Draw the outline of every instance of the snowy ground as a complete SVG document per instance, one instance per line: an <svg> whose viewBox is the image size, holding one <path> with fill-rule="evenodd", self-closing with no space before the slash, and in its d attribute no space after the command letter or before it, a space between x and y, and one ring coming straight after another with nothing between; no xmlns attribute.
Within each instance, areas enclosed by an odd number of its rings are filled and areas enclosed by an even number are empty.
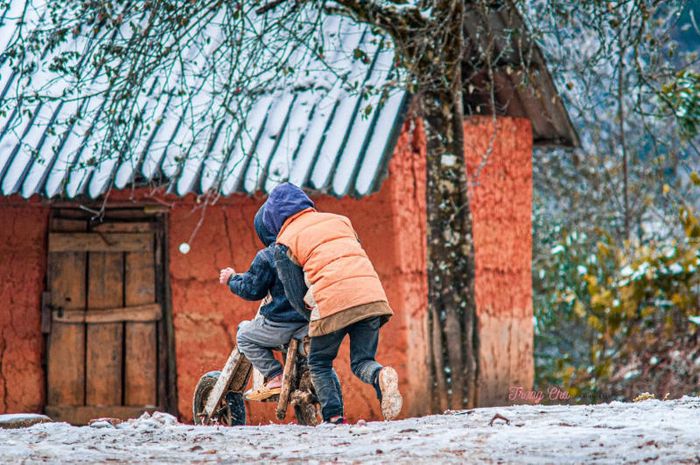
<svg viewBox="0 0 700 465"><path fill-rule="evenodd" d="M592 406L521 406L502 408L488 408L393 422L370 422L363 425L322 426L316 428L291 425L273 425L258 427L200 427L178 424L169 415L159 414L113 427L105 423L89 427L72 427L66 424L50 423L14 430L0 430L0 462L5 463L261 463L395 463L425 464L466 463L647 463L700 464L700 398L686 397L675 401L647 401L636 403L615 403ZM489 427L489 423L496 412L508 418L510 425L498 419Z"/></svg>

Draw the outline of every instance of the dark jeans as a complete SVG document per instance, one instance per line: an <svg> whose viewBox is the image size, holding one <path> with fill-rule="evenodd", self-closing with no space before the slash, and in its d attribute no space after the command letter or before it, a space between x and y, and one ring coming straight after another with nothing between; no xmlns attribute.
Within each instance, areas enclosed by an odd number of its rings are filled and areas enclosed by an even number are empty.
<svg viewBox="0 0 700 465"><path fill-rule="evenodd" d="M336 357L340 346L346 334L350 335L350 355L352 372L363 382L374 385L378 398L382 399L378 384L378 374L382 366L375 359L377 348L380 323L380 317L373 317L358 322L327 335L311 338L310 351L308 358L308 363L312 381L321 405L324 422L335 416L344 416L342 396L340 386L332 370L333 362Z"/></svg>

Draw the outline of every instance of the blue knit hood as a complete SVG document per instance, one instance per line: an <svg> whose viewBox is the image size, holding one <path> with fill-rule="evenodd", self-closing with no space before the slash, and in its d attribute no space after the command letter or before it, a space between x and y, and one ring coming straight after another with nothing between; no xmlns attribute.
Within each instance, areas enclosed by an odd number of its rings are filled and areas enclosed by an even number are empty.
<svg viewBox="0 0 700 465"><path fill-rule="evenodd" d="M257 234L262 243L266 246L268 246L274 242L276 238L276 234L272 234L265 225L263 219L264 212L266 207L266 203L264 203L257 212L254 218L254 227Z"/></svg>
<svg viewBox="0 0 700 465"><path fill-rule="evenodd" d="M263 221L266 228L276 237L285 221L290 217L303 210L316 207L313 202L299 187L289 183L283 183L274 188L265 204L263 215Z"/></svg>

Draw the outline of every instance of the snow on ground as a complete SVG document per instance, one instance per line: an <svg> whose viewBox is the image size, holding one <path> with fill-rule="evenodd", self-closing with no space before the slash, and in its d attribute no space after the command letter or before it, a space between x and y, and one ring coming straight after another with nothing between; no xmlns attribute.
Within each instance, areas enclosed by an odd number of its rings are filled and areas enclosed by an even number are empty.
<svg viewBox="0 0 700 465"><path fill-rule="evenodd" d="M255 463L276 464L317 463L421 464L474 463L652 463L700 464L700 398L685 397L674 401L651 400L635 403L621 403L581 406L523 406L486 408L391 422L371 422L353 425L306 427L291 425L273 425L254 427L204 427L179 424L170 415L158 414L113 426L106 422L84 427L73 427L63 423L48 423L17 430L0 430L0 462L5 463ZM488 424L497 412L508 418L511 424L498 420Z"/></svg>

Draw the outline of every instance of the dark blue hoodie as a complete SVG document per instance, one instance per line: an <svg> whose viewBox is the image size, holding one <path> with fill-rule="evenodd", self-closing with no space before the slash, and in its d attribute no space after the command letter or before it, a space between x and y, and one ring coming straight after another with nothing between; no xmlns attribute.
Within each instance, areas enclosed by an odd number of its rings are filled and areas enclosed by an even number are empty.
<svg viewBox="0 0 700 465"><path fill-rule="evenodd" d="M263 216L264 226L276 237L285 221L290 217L301 211L310 208L314 208L314 202L298 187L289 183L284 183L275 187L268 198Z"/></svg>
<svg viewBox="0 0 700 465"><path fill-rule="evenodd" d="M246 273L234 274L229 281L229 287L232 292L244 299L254 301L264 299L269 292L272 300L261 307L260 312L267 319L277 322L304 322L308 320L291 306L285 295L284 288L277 275L274 265L274 243L276 235L270 233L263 223L263 213L266 207L265 203L257 212L254 219L254 225L257 235L266 247L258 252Z"/></svg>

